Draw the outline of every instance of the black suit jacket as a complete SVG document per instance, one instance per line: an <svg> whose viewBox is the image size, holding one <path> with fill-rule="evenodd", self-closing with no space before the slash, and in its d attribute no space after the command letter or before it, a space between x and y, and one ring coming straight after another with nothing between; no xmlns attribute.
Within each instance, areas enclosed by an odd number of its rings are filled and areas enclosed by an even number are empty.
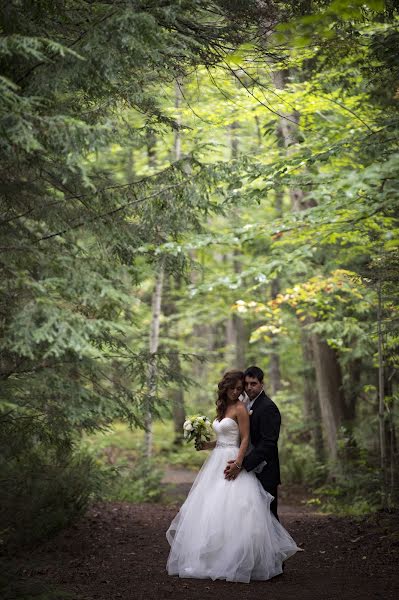
<svg viewBox="0 0 399 600"><path fill-rule="evenodd" d="M278 449L278 442L281 420L281 416L278 407L263 391L258 397L252 406L252 414L250 414L250 434L251 442L254 447L250 453L245 457L242 464L247 471L251 471L264 460L267 462L262 471L257 476L263 486L266 490L274 488L281 483L280 478L280 473Z"/></svg>

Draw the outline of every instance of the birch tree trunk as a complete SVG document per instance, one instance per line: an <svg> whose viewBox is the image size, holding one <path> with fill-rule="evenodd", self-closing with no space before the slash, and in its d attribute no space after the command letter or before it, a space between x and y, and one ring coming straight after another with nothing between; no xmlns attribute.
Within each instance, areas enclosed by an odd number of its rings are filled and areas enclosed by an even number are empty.
<svg viewBox="0 0 399 600"><path fill-rule="evenodd" d="M225 358L228 368L236 368L242 370L245 368L245 352L247 340L247 334L245 324L243 320L239 315L235 314L230 314L226 322L226 349ZM231 158L233 159L237 158L238 152L238 138L237 133L239 126L237 122L232 122L229 127ZM234 273L239 274L242 268L238 253L235 251L232 257L225 257L230 261L232 258Z"/></svg>
<svg viewBox="0 0 399 600"><path fill-rule="evenodd" d="M182 385L178 383L178 387L172 389L172 413L174 425L175 438L174 440L175 444L180 444L183 440L182 436L183 426L185 419L184 393ZM180 111L182 99L181 83L175 82L175 107L177 111L176 120L179 126L181 124L181 115ZM181 130L177 129L174 135L174 141L173 158L176 162L181 159ZM174 372L179 380L182 372L180 356L177 348L171 357L171 365ZM176 306L172 296L173 283L170 287L170 297L168 303L171 314L176 312ZM176 338L179 339L179 320L177 319L173 328ZM174 279L174 283L177 291L181 286L180 279Z"/></svg>

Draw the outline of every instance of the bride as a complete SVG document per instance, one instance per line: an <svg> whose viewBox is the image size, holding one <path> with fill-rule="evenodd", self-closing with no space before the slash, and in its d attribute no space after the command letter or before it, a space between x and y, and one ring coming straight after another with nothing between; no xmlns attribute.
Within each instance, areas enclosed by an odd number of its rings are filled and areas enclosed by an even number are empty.
<svg viewBox="0 0 399 600"><path fill-rule="evenodd" d="M213 449L195 480L186 500L167 531L166 536L171 547L167 565L168 575L177 575L183 578L208 578L247 583L251 580L266 580L282 573L284 561L299 550L292 538L270 511L273 496L266 492L254 473L240 468L249 444L249 416L246 406L238 399L243 391L244 375L241 371L228 371L218 385L217 416L212 425L217 437L215 442L202 442L200 449ZM223 475L227 461L234 461L239 473L229 480Z"/></svg>

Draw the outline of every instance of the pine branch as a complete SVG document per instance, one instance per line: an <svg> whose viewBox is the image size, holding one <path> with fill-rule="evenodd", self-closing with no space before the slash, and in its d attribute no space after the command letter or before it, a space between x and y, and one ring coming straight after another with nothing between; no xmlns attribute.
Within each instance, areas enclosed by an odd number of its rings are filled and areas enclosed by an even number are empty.
<svg viewBox="0 0 399 600"><path fill-rule="evenodd" d="M161 190L154 192L154 193L139 199L135 199L108 211L101 213L90 219L83 220L71 226L59 231L49 234L38 239L34 243L36 244L42 241L48 240L65 234L71 231L87 225L103 218L113 216L118 213L125 210L131 206L140 204L150 199L160 196L165 192L180 187L186 183L185 181L171 185Z"/></svg>
<svg viewBox="0 0 399 600"><path fill-rule="evenodd" d="M118 11L112 10L106 15L100 19L95 23L88 29L84 31L74 40L70 44L64 47L71 49L89 33L92 33L93 29L115 15ZM40 67L49 64L45 61L41 61L32 66L26 73L16 80L16 84L18 85L33 73L36 69ZM55 55L49 59L51 60L57 57Z"/></svg>

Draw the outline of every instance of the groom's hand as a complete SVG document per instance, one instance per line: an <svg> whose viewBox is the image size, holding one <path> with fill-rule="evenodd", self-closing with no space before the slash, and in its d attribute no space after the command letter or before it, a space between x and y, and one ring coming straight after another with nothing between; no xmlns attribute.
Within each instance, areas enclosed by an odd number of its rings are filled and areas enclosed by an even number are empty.
<svg viewBox="0 0 399 600"><path fill-rule="evenodd" d="M231 480L235 479L238 475L240 471L240 470L237 466L234 460L229 460L226 467L224 473L226 479Z"/></svg>

